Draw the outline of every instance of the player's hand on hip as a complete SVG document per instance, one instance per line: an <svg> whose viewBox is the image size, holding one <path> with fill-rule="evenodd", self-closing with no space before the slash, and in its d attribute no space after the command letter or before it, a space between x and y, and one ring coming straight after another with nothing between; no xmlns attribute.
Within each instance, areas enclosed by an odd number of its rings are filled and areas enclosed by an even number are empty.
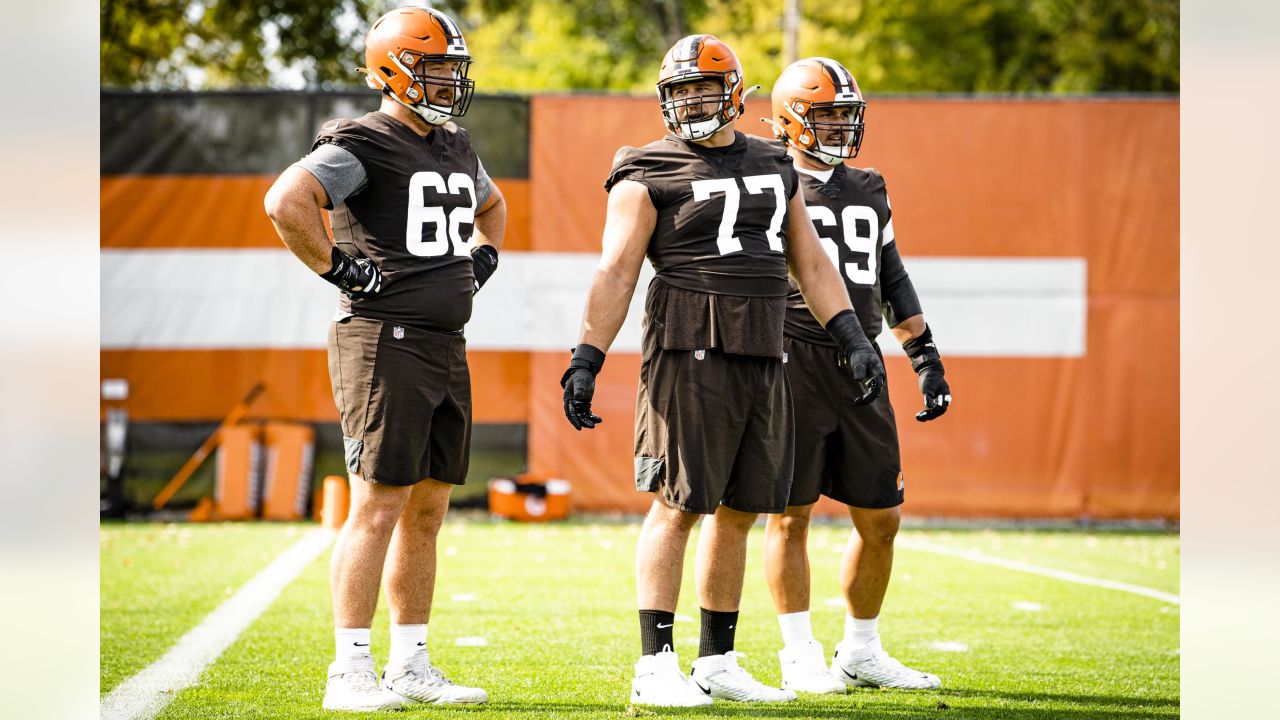
<svg viewBox="0 0 1280 720"><path fill-rule="evenodd" d="M498 265L498 251L491 245L479 245L472 250L470 254L473 262L473 268L475 280L475 292L479 291L494 273Z"/></svg>
<svg viewBox="0 0 1280 720"><path fill-rule="evenodd" d="M353 298L370 297L379 293L383 282L381 271L372 261L366 258L355 258L333 246L332 251L332 268L319 276L334 285Z"/></svg>
<svg viewBox="0 0 1280 720"><path fill-rule="evenodd" d="M564 391L564 409L566 417L575 430L591 429L602 422L602 418L592 412L591 406L595 389L595 378L602 367L605 357L604 352L590 345L580 344L574 349L572 359L568 368L562 376L561 385Z"/></svg>
<svg viewBox="0 0 1280 720"><path fill-rule="evenodd" d="M839 345L841 364L846 365L853 376L863 387L863 394L854 401L854 405L865 405L874 401L882 392L885 382L885 371L879 354L865 334L853 310L843 310L827 322L826 329Z"/></svg>
<svg viewBox="0 0 1280 720"><path fill-rule="evenodd" d="M926 422L941 416L946 412L952 400L951 391L945 377L945 371L939 354L933 341L931 331L926 324L925 331L919 336L904 343L903 348L911 360L913 369L917 372L920 390L924 398L925 408L915 415L917 421Z"/></svg>

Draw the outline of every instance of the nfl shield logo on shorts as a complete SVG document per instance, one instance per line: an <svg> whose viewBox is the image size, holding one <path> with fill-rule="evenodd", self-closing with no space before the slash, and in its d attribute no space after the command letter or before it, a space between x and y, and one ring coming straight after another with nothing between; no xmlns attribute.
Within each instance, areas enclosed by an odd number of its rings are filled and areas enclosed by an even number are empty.
<svg viewBox="0 0 1280 720"><path fill-rule="evenodd" d="M398 340L404 338L404 328L398 325L393 327L393 337Z"/></svg>

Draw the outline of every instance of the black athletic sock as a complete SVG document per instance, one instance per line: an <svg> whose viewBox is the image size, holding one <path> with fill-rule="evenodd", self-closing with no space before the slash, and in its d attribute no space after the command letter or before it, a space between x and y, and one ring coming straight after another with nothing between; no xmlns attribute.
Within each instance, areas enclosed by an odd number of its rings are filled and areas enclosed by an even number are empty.
<svg viewBox="0 0 1280 720"><path fill-rule="evenodd" d="M639 614L643 655L654 655L665 650L670 650L674 649L673 635L674 613L665 611L648 609L640 609Z"/></svg>
<svg viewBox="0 0 1280 720"><path fill-rule="evenodd" d="M738 621L738 611L726 612L712 611L705 609L701 609L701 627L699 657L704 657L712 655L722 655L733 650L734 646L735 629Z"/></svg>

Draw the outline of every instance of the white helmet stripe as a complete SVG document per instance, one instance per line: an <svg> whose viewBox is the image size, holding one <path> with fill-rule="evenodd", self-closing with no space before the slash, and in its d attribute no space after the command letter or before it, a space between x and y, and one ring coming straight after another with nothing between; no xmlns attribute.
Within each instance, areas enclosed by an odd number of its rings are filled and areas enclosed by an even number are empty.
<svg viewBox="0 0 1280 720"><path fill-rule="evenodd" d="M836 101L852 101L860 99L855 91L854 79L851 74L840 62L827 58L819 57L813 59L821 64L826 72L834 81L836 93Z"/></svg>
<svg viewBox="0 0 1280 720"><path fill-rule="evenodd" d="M435 9L427 9L440 23L445 30L447 35L448 49L450 54L467 54L467 49L465 41L459 29L452 19L445 14Z"/></svg>
<svg viewBox="0 0 1280 720"><path fill-rule="evenodd" d="M679 42L676 50L673 54L675 63L674 70L679 73L697 69L697 52L703 35L690 35Z"/></svg>

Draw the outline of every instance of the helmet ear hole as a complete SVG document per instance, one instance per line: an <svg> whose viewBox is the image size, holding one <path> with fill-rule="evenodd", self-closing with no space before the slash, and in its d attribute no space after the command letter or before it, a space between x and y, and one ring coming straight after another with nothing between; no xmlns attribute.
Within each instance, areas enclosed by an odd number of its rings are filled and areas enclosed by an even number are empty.
<svg viewBox="0 0 1280 720"><path fill-rule="evenodd" d="M380 66L379 69L387 78L393 77L394 73L391 69L385 66Z"/></svg>

